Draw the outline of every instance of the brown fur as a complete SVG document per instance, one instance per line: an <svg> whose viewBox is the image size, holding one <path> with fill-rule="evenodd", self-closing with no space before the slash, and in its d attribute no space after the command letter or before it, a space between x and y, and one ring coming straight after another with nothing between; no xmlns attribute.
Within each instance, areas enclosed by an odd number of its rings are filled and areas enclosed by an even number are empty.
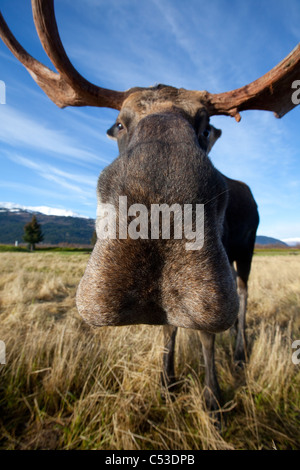
<svg viewBox="0 0 300 470"><path fill-rule="evenodd" d="M185 248L186 240L98 240L77 295L77 305L82 316L93 324L102 325L120 325L137 323L166 324L215 332L227 329L236 319L238 303L229 263L222 242L222 225L227 199L226 183L199 145L193 128L180 112L168 111L164 113L149 115L142 119L133 131L123 153L99 176L98 191L102 203L110 203L118 208L118 196L127 195L129 205L136 203L143 204L150 209L150 205L155 203L180 204L205 204L205 236L204 247L200 250L188 252Z"/></svg>
<svg viewBox="0 0 300 470"><path fill-rule="evenodd" d="M119 157L101 173L98 183L98 204L111 204L118 210L119 196L126 196L128 206L137 203L145 205L150 212L151 204L205 204L204 245L201 250L189 251L185 249L186 240L159 240L98 239L77 292L77 304L79 312L86 321L96 326L138 324L142 323L165 325L166 352L164 356L163 383L169 386L174 382L174 354L176 327L200 329L206 367L207 403L210 409L217 409L219 401L219 391L214 362L214 333L225 330L236 322L238 314L242 325L246 308L239 306L235 277L231 268L232 262L237 261L237 277L240 291L241 278L246 288L250 267L258 218L255 202L248 187L242 183L229 179L216 170L207 154L221 132L210 125L207 113L200 104L195 107L195 100L189 100L188 95L183 98L183 91L169 87L159 86L131 94L125 102L115 125L108 131L108 135L117 139L120 152ZM239 355L244 348L244 333L238 336Z"/></svg>

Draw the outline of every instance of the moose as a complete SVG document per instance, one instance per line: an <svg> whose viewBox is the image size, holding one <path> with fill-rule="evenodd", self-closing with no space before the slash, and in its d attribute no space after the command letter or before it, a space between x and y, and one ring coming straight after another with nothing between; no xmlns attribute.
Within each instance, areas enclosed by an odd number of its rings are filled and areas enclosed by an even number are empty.
<svg viewBox="0 0 300 470"><path fill-rule="evenodd" d="M0 34L3 41L52 101L61 108L68 106L91 106L112 108L120 111L116 121L107 134L118 141L119 155L100 175L97 188L98 208L107 203L118 209L120 196L126 196L129 204L142 204L148 208L154 204L181 205L190 204L195 209L198 204L204 205L204 243L200 250L185 250L185 239L164 239L160 236L155 239L107 238L99 236L101 217L97 218L96 226L98 238L77 291L76 299L78 311L85 321L95 326L141 324L164 325L164 346L162 384L171 390L176 382L174 367L174 352L177 327L199 329L205 362L205 400L209 410L219 410L221 399L215 368L214 351L215 334L235 325L237 332L236 345L234 357L236 361L245 361L247 354L245 319L247 299L247 286L259 217L256 204L248 185L225 176L215 168L208 155L211 148L222 132L210 125L210 117L216 115L228 115L239 121L241 110L272 110L279 119L296 106L291 99L293 82L300 77L300 44L281 62L269 72L251 83L233 91L215 94L163 85L146 88L135 87L121 92L99 87L89 82L74 69L63 47L56 23L53 0L32 0L33 17L40 40L57 73L51 70L35 59L21 46L8 27L0 12ZM127 224L132 220L128 215Z"/></svg>

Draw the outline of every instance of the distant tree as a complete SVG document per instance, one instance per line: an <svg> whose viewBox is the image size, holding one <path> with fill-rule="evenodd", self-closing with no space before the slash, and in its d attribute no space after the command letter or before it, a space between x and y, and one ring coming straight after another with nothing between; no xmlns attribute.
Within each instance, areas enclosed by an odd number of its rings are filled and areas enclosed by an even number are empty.
<svg viewBox="0 0 300 470"><path fill-rule="evenodd" d="M91 244L94 246L96 244L97 238L96 230L94 230L93 233L91 240Z"/></svg>
<svg viewBox="0 0 300 470"><path fill-rule="evenodd" d="M41 225L38 223L35 215L33 215L31 222L28 222L24 227L24 233L23 238L25 242L27 242L31 252L35 250L35 245L43 241L44 237L44 236L41 229Z"/></svg>

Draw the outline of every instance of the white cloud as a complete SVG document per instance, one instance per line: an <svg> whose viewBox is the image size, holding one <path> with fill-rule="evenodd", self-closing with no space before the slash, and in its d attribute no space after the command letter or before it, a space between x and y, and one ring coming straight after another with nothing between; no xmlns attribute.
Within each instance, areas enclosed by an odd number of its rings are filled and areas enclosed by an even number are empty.
<svg viewBox="0 0 300 470"><path fill-rule="evenodd" d="M76 146L76 137L70 137L63 131L57 129L51 129L46 122L42 123L22 112L18 111L7 105L0 107L0 117L1 121L0 132L0 141L15 147L23 147L35 149L42 153L50 153L53 155L58 155L72 160L76 159L94 163L100 161L106 164L111 162L104 159L95 154L92 150L82 147L78 141Z"/></svg>
<svg viewBox="0 0 300 470"><path fill-rule="evenodd" d="M67 172L48 164L47 163L27 158L16 154L8 155L9 159L16 163L35 171L39 176L49 181L53 181L62 193L62 187L75 195L79 196L85 200L89 197L94 197L97 181L97 176L92 176Z"/></svg>
<svg viewBox="0 0 300 470"><path fill-rule="evenodd" d="M15 154L11 154L7 157L13 161L36 171L42 176L46 178L48 174L49 175L57 176L65 179L74 182L80 183L81 185L90 186L91 188L95 188L97 178L94 174L93 176L80 174L76 174L65 171L41 161L35 160L31 160L25 157Z"/></svg>
<svg viewBox="0 0 300 470"><path fill-rule="evenodd" d="M296 238L288 238L281 240L283 241L289 245L290 246L294 246L298 244L300 244L300 237Z"/></svg>

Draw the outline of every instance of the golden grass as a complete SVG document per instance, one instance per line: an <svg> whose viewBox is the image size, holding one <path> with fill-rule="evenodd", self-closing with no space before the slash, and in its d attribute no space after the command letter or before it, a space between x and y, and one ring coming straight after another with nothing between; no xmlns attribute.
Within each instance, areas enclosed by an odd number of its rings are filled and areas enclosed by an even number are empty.
<svg viewBox="0 0 300 470"><path fill-rule="evenodd" d="M244 370L237 370L232 362L233 346L229 331L217 336L216 351L217 370L224 400L221 433L215 425L213 417L208 415L203 402L204 367L199 334L195 331L179 330L176 351L176 367L180 388L176 395L162 400L160 394L160 376L163 347L161 327L140 326L94 329L85 325L78 315L75 305L75 291L87 261L87 256L80 254L65 256L59 253L1 253L0 298L0 339L6 342L6 365L0 365L0 449L267 449L295 449L300 447L300 412L299 405L300 365L293 365L291 344L294 339L300 339L300 257L255 257L251 276L248 315L248 334L251 353L249 362Z"/></svg>

